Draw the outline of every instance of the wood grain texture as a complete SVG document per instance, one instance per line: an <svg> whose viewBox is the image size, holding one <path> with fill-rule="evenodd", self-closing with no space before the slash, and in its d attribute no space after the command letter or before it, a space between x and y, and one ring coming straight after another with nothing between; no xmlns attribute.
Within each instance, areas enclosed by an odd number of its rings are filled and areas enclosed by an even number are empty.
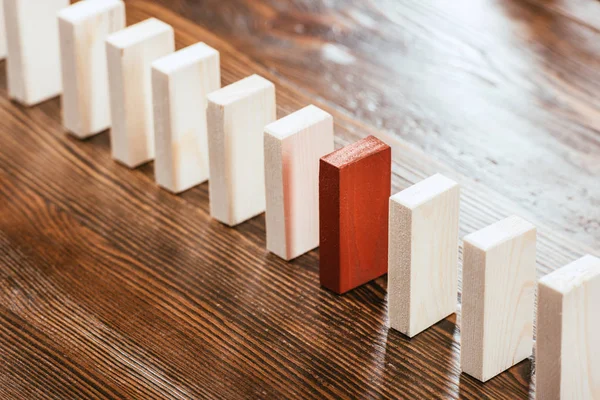
<svg viewBox="0 0 600 400"><path fill-rule="evenodd" d="M461 346L461 367L462 371L484 382L532 355L533 347L533 333L536 257L536 230L535 226L519 217L513 216L500 221L465 237L464 246L463 282L461 328L462 337Z"/></svg>
<svg viewBox="0 0 600 400"><path fill-rule="evenodd" d="M155 138L155 179L160 186L174 193L180 193L209 179L209 165L207 127L207 95L221 87L219 52L203 43L198 43L154 61L152 65L152 83Z"/></svg>
<svg viewBox="0 0 600 400"><path fill-rule="evenodd" d="M5 16L8 66L7 77L10 97L23 104L29 106L34 105L59 95L62 91L61 65L60 61L57 13L70 4L70 0L49 0L41 2L34 0L3 0Z"/></svg>
<svg viewBox="0 0 600 400"><path fill-rule="evenodd" d="M546 276L539 281L537 322L539 331L536 343L536 375L537 387L536 398L541 400L566 399L595 399L600 397L600 343L598 336L600 323L600 258L587 255Z"/></svg>
<svg viewBox="0 0 600 400"><path fill-rule="evenodd" d="M62 77L64 84L62 100L63 127L79 138L86 138L108 129L111 125L108 71L105 40L108 35L125 28L125 6L122 0L85 0L72 5L58 13L59 25Z"/></svg>
<svg viewBox="0 0 600 400"><path fill-rule="evenodd" d="M252 75L208 95L208 107L207 111L210 176L210 212L212 217L230 226L237 225L264 212L266 206L264 156L264 128L276 119L276 106L275 87L272 82L258 75Z"/></svg>
<svg viewBox="0 0 600 400"><path fill-rule="evenodd" d="M408 336L412 337L457 311L458 278L458 243L460 188L456 182L440 174L436 174L392 196L389 201L388 297L389 322L390 326Z"/></svg>
<svg viewBox="0 0 600 400"><path fill-rule="evenodd" d="M535 394L531 361L521 363L484 384L460 372L458 315L449 317L411 340L388 328L385 277L340 297L319 288L318 250L287 263L266 252L263 216L229 230L209 217L208 183L174 197L156 186L151 164L132 172L112 162L107 132L81 142L63 134L58 99L27 110L8 101L4 62L0 61L0 352L0 395L1 399L48 398L319 398L406 398L525 399ZM224 85L257 72L277 85L279 118L312 103L334 116L336 149L373 133L393 147L393 192L397 192L438 172L455 179L462 187L460 237L513 214L523 215L538 227L538 278L598 248L594 203L599 197L592 154L596 154L595 134L589 127L598 109L591 91L600 81L598 34L564 17L527 2L423 2L393 1L328 3L295 0L261 1L159 1L127 0L128 24L156 16L175 28L178 49L202 41L220 51ZM339 40L357 60L351 68L320 57L321 43ZM458 81L464 94L445 105L450 112L430 113L438 96ZM501 134L512 139L521 134L536 162L524 148L507 148L493 141ZM403 50L403 62L388 63L379 51ZM393 115L396 121L376 122L385 115ZM352 98L360 102L359 112L352 111ZM379 98L375 111L365 100ZM494 86L476 76L493 77ZM485 19L471 19L474 9ZM528 126L527 136L517 127Z"/></svg>
<svg viewBox="0 0 600 400"><path fill-rule="evenodd" d="M554 229L593 249L600 240L600 218L590 210L598 204L597 178L600 172L596 157L600 152L599 128L600 104L596 93L600 92L600 34L598 18L599 2L587 0L458 0L450 2L443 0L314 0L226 0L156 0L162 4L206 27L224 40L308 95L315 96L345 115L410 144L452 169L492 188L502 188L502 195ZM585 17L595 25L581 23L575 14Z"/></svg>
<svg viewBox="0 0 600 400"><path fill-rule="evenodd" d="M157 60L175 51L174 32L171 26L155 18L151 18L111 34L106 39L106 47L111 115L112 123L110 133L112 154L114 159L131 168L135 168L142 164L154 159L155 149L152 86L152 63Z"/></svg>
<svg viewBox="0 0 600 400"><path fill-rule="evenodd" d="M270 124L265 129L264 143L265 149L265 173L266 205L265 224L267 249L285 260L291 260L319 246L319 159L332 152L334 148L333 119L331 115L315 106L310 105Z"/></svg>
<svg viewBox="0 0 600 400"><path fill-rule="evenodd" d="M319 216L320 253L319 268L321 285L338 294L342 294L367 283L387 273L388 243L388 205L391 183L391 147L372 135L363 139L337 150L321 158L319 169Z"/></svg>

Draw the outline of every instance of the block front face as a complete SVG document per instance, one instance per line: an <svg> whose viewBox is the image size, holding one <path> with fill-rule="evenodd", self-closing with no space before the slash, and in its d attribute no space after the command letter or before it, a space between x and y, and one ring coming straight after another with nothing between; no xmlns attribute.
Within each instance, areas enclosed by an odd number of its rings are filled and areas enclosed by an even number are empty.
<svg viewBox="0 0 600 400"><path fill-rule="evenodd" d="M411 246L411 285L415 290L411 292L411 315L416 316L411 320L410 332L413 336L456 311L458 284L458 233L460 189L457 184L435 198L418 206L413 212L411 230L413 239Z"/></svg>
<svg viewBox="0 0 600 400"><path fill-rule="evenodd" d="M487 380L532 355L533 335L533 325L536 261L536 230L531 224L517 217L511 217L465 238L465 254L463 288L463 309L461 330L463 335L461 361L463 371L483 381Z"/></svg>
<svg viewBox="0 0 600 400"><path fill-rule="evenodd" d="M8 51L8 83L10 96L26 105L33 105L58 95L62 92L62 80L60 68L60 58L57 13L70 4L69 0L47 0L43 1L29 0L4 0Z"/></svg>
<svg viewBox="0 0 600 400"><path fill-rule="evenodd" d="M321 213L339 214L339 224L334 226L335 220L331 217L321 217L321 232L326 238L321 243L321 261L320 266L321 282L325 287L338 293L343 293L379 277L387 272L388 239L388 205L391 187L391 148L372 136L362 140L321 159L333 165L321 173ZM339 234L339 248L332 248L326 239ZM333 182L336 178L333 172L337 168L339 169L337 185ZM338 184L337 201L331 192ZM338 275L340 280L334 282Z"/></svg>
<svg viewBox="0 0 600 400"><path fill-rule="evenodd" d="M288 259L294 258L318 246L319 242L318 182L319 170L319 158L333 151L333 119L329 117L284 140L282 149L283 173L283 191L284 195L287 247ZM305 150L300 152L299 148Z"/></svg>
<svg viewBox="0 0 600 400"><path fill-rule="evenodd" d="M492 377L532 355L533 339L533 326L535 283L535 261L536 253L535 240L536 232L531 231L487 252L486 263L486 283L493 281L494 285L486 285L484 307L486 311L484 325L484 347L487 351L484 355L484 377ZM507 336L506 332L511 333Z"/></svg>
<svg viewBox="0 0 600 400"><path fill-rule="evenodd" d="M600 260L592 256L586 256L542 278L539 284L536 353L536 399L595 399L600 397L600 343L597 339L600 326Z"/></svg>
<svg viewBox="0 0 600 400"><path fill-rule="evenodd" d="M5 29L4 10L3 1L0 1L0 60L5 58L6 56L6 38Z"/></svg>
<svg viewBox="0 0 600 400"><path fill-rule="evenodd" d="M599 338L600 326L600 274L598 270L600 266L600 261L596 266L596 273L594 277L586 281L582 286L575 288L569 293L565 295L563 302L563 332L562 355L561 398L594 399L600 398L600 342Z"/></svg>
<svg viewBox="0 0 600 400"><path fill-rule="evenodd" d="M219 55L217 51L201 43L162 58L153 64L153 86L154 118L156 141L155 177L159 185L175 193L179 193L207 180L209 176L206 110L206 98L207 94L220 88Z"/></svg>
<svg viewBox="0 0 600 400"><path fill-rule="evenodd" d="M265 211L264 127L276 119L275 87L271 82L257 75L253 75L210 94L208 98L208 133L210 169L210 208L212 217L226 224L233 226L245 221Z"/></svg>
<svg viewBox="0 0 600 400"><path fill-rule="evenodd" d="M225 110L225 116L226 126L230 126L231 132L237 132L240 136L229 136L228 158L230 195L234 201L230 210L233 224L237 224L264 212L266 206L265 193L264 160L264 148L263 141L264 127L275 118L273 114L274 108L264 103L275 97L267 94L270 90L263 92L257 97L247 97L228 106ZM245 113L248 118L236 118Z"/></svg>
<svg viewBox="0 0 600 400"><path fill-rule="evenodd" d="M390 215L388 295L391 327L411 337L417 334L456 311L458 274L458 228L460 189L457 183L438 174L426 179L391 197L390 202Z"/></svg>
<svg viewBox="0 0 600 400"><path fill-rule="evenodd" d="M341 291L344 292L368 282L387 273L388 227L388 204L391 188L391 149L387 149L351 164L340 171L340 191L341 195L340 210L341 257L340 266L342 272L341 283Z"/></svg>
<svg viewBox="0 0 600 400"><path fill-rule="evenodd" d="M309 106L271 124L265 129L265 163L267 183L267 248L282 258L288 260L297 257L319 245L319 207L318 200L319 158L332 152L334 147L333 130L333 118L327 113L313 106Z"/></svg>
<svg viewBox="0 0 600 400"><path fill-rule="evenodd" d="M105 40L108 35L125 28L125 8L123 2L115 0L88 0L74 4L59 13L59 30L60 34L62 71L64 89L62 98L63 122L65 128L80 138L84 138L108 129L111 125L107 60Z"/></svg>
<svg viewBox="0 0 600 400"><path fill-rule="evenodd" d="M171 114L173 118L171 144L167 147L171 152L172 162L174 166L174 186L178 192L194 185L207 180L209 176L206 113L206 95L211 91L218 89L215 84L207 87L204 85L205 75L197 70L204 70L203 66L197 65L181 72L171 77L170 82L171 93L191 93L186 98L173 96L171 106ZM215 78L212 82L220 82Z"/></svg>
<svg viewBox="0 0 600 400"><path fill-rule="evenodd" d="M115 33L107 38L107 51L109 71L111 110L113 125L111 132L111 145L113 158L129 167L133 168L153 159L155 150L153 117L151 65L153 61L174 51L174 34L171 27L155 19L150 19Z"/></svg>

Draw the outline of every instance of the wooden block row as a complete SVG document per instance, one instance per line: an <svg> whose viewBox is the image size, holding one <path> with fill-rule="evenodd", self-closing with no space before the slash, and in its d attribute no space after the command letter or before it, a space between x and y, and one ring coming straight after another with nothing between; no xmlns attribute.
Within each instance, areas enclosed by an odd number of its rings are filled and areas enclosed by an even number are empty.
<svg viewBox="0 0 600 400"><path fill-rule="evenodd" d="M464 238L461 331L461 370L483 382L532 355L536 256L536 230L533 225L518 217L511 217L489 226ZM389 302L389 326L412 338L456 310L458 253L459 187L455 182L438 174L412 186L390 198L388 303Z"/></svg>
<svg viewBox="0 0 600 400"><path fill-rule="evenodd" d="M536 227L519 217L511 217L489 226L464 238L461 334L461 370L484 382L532 355L536 258ZM390 326L411 337L453 312L455 308L459 198L459 189L456 183L440 175L436 175L390 197L388 298ZM600 399L600 340L596 339L600 323L600 258L587 256L543 278L539 283L536 367L537 372L536 397L540 399Z"/></svg>
<svg viewBox="0 0 600 400"><path fill-rule="evenodd" d="M536 228L529 222L514 216L489 226L464 238L461 331L461 370L484 382L532 355L536 264ZM459 193L458 184L440 175L436 175L390 197L388 302L390 327L412 337L453 312L456 306ZM538 399L600 399L600 340L596 339L600 324L600 258L587 256L541 279L539 284L536 365Z"/></svg>
<svg viewBox="0 0 600 400"><path fill-rule="evenodd" d="M56 16L59 11L69 5L69 0L4 0L4 19L6 27L8 92L11 98L25 105L33 105L59 95L62 91L61 68L59 50L58 22Z"/></svg>
<svg viewBox="0 0 600 400"><path fill-rule="evenodd" d="M69 0L4 0L4 15L0 2L0 58L4 57L3 16L6 22L9 96L29 106L63 92L64 126L82 139L110 128L113 159L133 168L155 158L156 184L176 194L210 179L210 210L212 217L232 227L266 211L267 250L288 261L320 245L320 284L340 295L388 272L389 325L411 338L456 311L458 276L458 237L460 190L458 183L437 174L391 197L391 147L371 136L334 152L333 117L312 105L276 121L275 85L256 74L221 89L219 52L202 42L176 52L172 27L154 18L125 28L125 8L122 0L86 0L69 6ZM510 217L464 237L461 331L461 370L484 382L532 355L536 259L536 227L519 217ZM600 327L600 259L587 255L539 281L537 348L537 397L541 399L600 399L600 341L595 338Z"/></svg>

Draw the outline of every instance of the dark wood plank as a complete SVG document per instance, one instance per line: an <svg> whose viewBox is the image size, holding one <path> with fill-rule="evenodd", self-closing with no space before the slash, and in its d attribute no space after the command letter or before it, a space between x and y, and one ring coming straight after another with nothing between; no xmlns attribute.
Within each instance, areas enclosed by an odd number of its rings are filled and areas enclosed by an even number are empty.
<svg viewBox="0 0 600 400"><path fill-rule="evenodd" d="M384 277L340 298L319 287L317 250L288 264L265 252L264 217L260 216L232 230L210 219L208 212L208 184L175 197L155 187L151 164L133 172L111 161L107 132L83 142L66 135L61 128L58 99L27 110L6 100L5 65L0 62L0 354L0 398L380 398L527 398L533 391L530 360L522 363L484 385L459 373L459 329L453 316L411 340L386 328L386 282ZM523 215L540 226L538 275L542 275L598 247L594 238L580 241L585 225L574 223L577 235L564 236L564 221L553 221L556 204L546 199L535 207L515 196L516 189L490 181L472 164L461 166L426 147L418 147L391 131L378 129L370 118L353 115L324 90L308 59L286 51L298 66L273 68L265 57L275 51L258 32L245 32L265 45L262 53L224 34L222 38L151 1L128 0L129 24L155 15L176 27L178 48L202 40L221 51L225 85L254 72L276 82L280 117L311 102L335 115L337 148L373 133L393 147L393 190L397 190L439 171L462 183L461 236L512 213ZM272 2L230 1L212 4L232 19L246 11L246 25L253 29L253 13L273 17ZM568 195L594 167L590 155L570 153L568 147L560 163L570 160L588 165L553 192ZM328 14L301 1L296 3L306 21L321 18L326 29ZM561 143L538 150L557 162ZM177 0L168 5L178 12L186 12L187 3ZM216 21L215 31L227 30L231 23ZM583 149L585 136L578 134L571 140ZM531 125L541 115L548 117L547 111L526 117ZM358 82L354 91L374 90ZM485 98L483 94L468 101L473 105ZM336 70L336 80L344 73L343 66ZM598 195L590 186L588 200ZM546 141L554 131L547 126ZM291 15L283 27L296 21ZM324 62L323 73L333 71ZM587 205L580 213L594 211ZM546 164L536 166L538 173Z"/></svg>

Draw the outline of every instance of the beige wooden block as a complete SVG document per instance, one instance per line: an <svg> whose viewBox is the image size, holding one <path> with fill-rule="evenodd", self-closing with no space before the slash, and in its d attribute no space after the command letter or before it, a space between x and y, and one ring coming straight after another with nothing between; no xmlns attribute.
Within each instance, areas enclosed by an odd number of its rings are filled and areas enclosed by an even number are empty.
<svg viewBox="0 0 600 400"><path fill-rule="evenodd" d="M58 27L56 15L62 9L69 6L69 0L4 0L4 18L6 29L7 51L7 77L9 97L27 106L34 105L59 95L62 90Z"/></svg>
<svg viewBox="0 0 600 400"><path fill-rule="evenodd" d="M535 280L536 274L536 228L530 223L518 217L513 216L491 225L464 238L463 257L463 281L461 327L461 365L462 371L482 381L486 381L532 355Z"/></svg>
<svg viewBox="0 0 600 400"><path fill-rule="evenodd" d="M105 40L108 35L125 28L125 7L122 0L86 0L74 4L59 13L59 26L61 49L62 73L64 85L64 90L62 98L63 124L66 129L79 138L85 138L96 134L110 128L111 124Z"/></svg>
<svg viewBox="0 0 600 400"><path fill-rule="evenodd" d="M331 115L315 106L311 105L268 125L265 129L264 145L265 149L266 220L267 249L285 260L293 259L319 246L319 161L321 157L334 151L333 119Z"/></svg>
<svg viewBox="0 0 600 400"><path fill-rule="evenodd" d="M391 327L410 337L414 336L456 311L457 305L458 265L458 235L460 188L457 183L441 175L437 174L418 183L395 195L390 198L389 213L388 292L389 322Z"/></svg>
<svg viewBox="0 0 600 400"><path fill-rule="evenodd" d="M129 167L134 168L146 162L153 160L155 155L151 65L153 61L173 52L175 48L173 27L155 18L151 18L109 35L106 41L110 96L110 106L112 119L111 140L112 155L114 159Z"/></svg>
<svg viewBox="0 0 600 400"><path fill-rule="evenodd" d="M264 137L264 128L276 119L275 87L271 82L257 75L253 75L210 94L208 98L208 130L210 177L210 211L212 217L232 227L265 211Z"/></svg>
<svg viewBox="0 0 600 400"><path fill-rule="evenodd" d="M198 43L161 58L152 64L152 73L155 137L155 179L160 186L174 193L180 193L209 179L208 145L206 113L207 95L221 87L219 52L204 43Z"/></svg>
<svg viewBox="0 0 600 400"><path fill-rule="evenodd" d="M600 399L600 259L588 255L546 276L539 281L538 290L537 338L536 343L536 398L540 400L567 399L587 400Z"/></svg>
<svg viewBox="0 0 600 400"><path fill-rule="evenodd" d="M6 39L6 33L4 17L4 6L3 4L4 0L0 0L0 60L5 58L7 54Z"/></svg>

